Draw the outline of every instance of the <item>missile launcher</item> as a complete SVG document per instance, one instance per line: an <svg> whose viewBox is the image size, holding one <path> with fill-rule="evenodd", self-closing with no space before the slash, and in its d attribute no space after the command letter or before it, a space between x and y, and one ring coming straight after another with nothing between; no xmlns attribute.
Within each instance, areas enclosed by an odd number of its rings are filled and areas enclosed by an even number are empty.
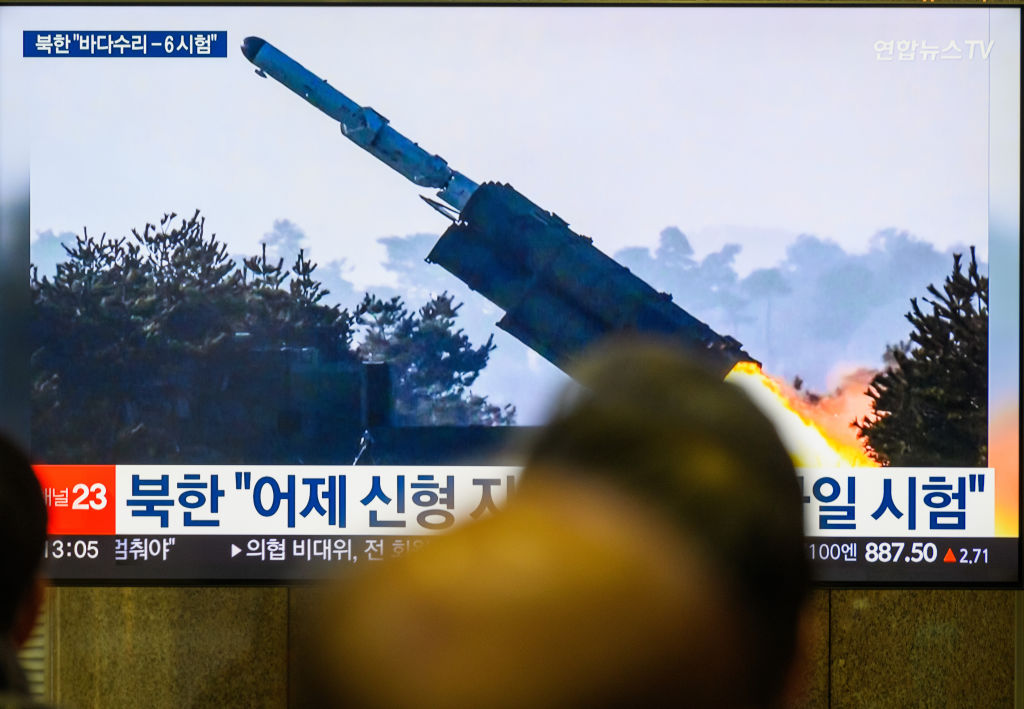
<svg viewBox="0 0 1024 709"><path fill-rule="evenodd" d="M417 185L439 189L436 196L446 204L423 198L453 222L425 258L445 269L506 312L497 325L565 371L570 369L575 356L599 341L615 334L642 333L674 339L725 376L739 361L754 361L734 338L719 334L614 260L593 246L591 239L573 232L566 221L530 201L509 185L491 183L479 184L449 167L443 158L433 155L391 127L388 121L373 109L359 105L274 46L257 37L247 37L242 46L243 55L257 67L257 74L274 78L340 124L342 134Z"/></svg>

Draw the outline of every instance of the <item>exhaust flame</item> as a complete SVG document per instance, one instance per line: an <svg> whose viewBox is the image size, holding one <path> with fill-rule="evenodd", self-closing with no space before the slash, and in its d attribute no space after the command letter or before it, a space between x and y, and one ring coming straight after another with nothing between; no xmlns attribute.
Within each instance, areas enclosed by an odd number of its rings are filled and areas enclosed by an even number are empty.
<svg viewBox="0 0 1024 709"><path fill-rule="evenodd" d="M869 413L871 399L864 393L873 374L870 370L860 370L846 377L842 385L831 395L819 397L804 397L791 387L763 373L758 365L752 362L741 362L736 365L725 380L742 387L775 425L782 440L797 467L878 467L878 463L869 457L850 423Z"/></svg>

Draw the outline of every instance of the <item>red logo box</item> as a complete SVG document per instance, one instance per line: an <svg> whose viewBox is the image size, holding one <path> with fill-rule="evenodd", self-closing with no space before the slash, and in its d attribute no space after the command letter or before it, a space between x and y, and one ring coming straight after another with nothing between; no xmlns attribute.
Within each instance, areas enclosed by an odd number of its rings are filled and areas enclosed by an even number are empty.
<svg viewBox="0 0 1024 709"><path fill-rule="evenodd" d="M34 468L46 498L48 514L48 531L50 535L115 535L115 465L36 465Z"/></svg>

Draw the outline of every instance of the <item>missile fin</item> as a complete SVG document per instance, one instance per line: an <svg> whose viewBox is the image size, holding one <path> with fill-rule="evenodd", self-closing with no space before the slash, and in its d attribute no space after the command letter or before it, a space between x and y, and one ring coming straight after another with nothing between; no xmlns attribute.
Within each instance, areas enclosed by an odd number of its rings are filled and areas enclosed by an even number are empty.
<svg viewBox="0 0 1024 709"><path fill-rule="evenodd" d="M422 195L420 195L420 198L436 211L446 218L453 222L457 222L459 217L459 212L447 205L446 205Z"/></svg>

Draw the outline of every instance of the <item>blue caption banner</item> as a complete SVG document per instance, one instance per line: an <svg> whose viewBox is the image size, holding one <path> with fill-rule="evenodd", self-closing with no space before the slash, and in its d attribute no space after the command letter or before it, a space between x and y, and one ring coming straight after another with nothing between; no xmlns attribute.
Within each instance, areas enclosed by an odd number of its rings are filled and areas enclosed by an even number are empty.
<svg viewBox="0 0 1024 709"><path fill-rule="evenodd" d="M151 57L156 58L199 57L212 57L223 58L227 56L227 31L24 31L23 36L23 57Z"/></svg>

